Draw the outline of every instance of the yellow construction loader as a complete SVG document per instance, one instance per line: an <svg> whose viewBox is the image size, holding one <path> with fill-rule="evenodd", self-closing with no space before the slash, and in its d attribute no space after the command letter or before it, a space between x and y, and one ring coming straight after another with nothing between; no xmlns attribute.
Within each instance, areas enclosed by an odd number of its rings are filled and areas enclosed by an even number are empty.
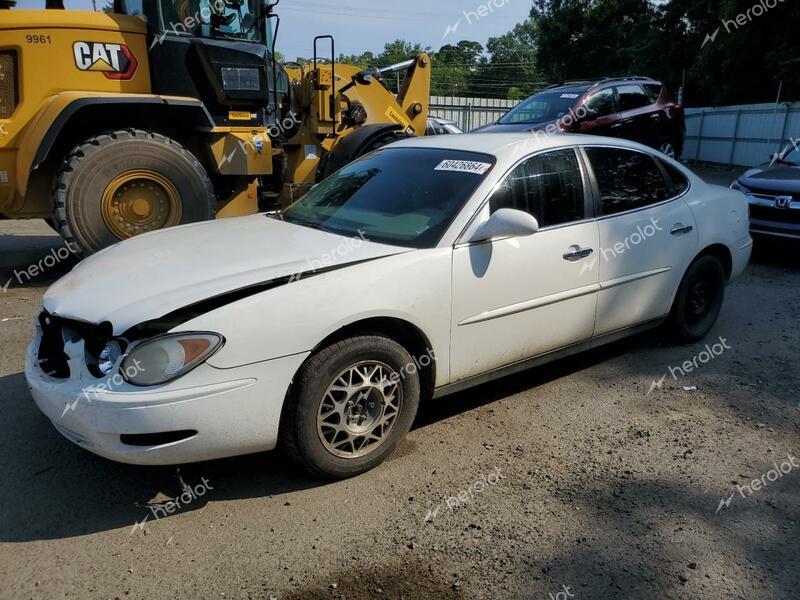
<svg viewBox="0 0 800 600"><path fill-rule="evenodd" d="M72 244L88 254L137 234L180 224L279 209L295 201L316 182L365 153L405 136L424 135L430 94L430 58L425 54L392 67L365 69L335 63L335 44L331 35L314 38L312 63L284 66L276 61L275 42L280 20L270 0L115 0L112 13L59 10L0 10L0 218L45 218ZM396 96L382 84L383 75L404 73L403 84Z"/></svg>

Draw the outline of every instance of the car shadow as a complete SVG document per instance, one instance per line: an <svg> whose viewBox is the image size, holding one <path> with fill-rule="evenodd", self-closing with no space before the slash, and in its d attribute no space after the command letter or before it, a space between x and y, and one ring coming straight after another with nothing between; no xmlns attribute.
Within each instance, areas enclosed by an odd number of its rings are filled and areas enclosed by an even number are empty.
<svg viewBox="0 0 800 600"><path fill-rule="evenodd" d="M66 538L131 526L147 517L152 520L154 514L150 507L160 508L166 500L179 498L184 489L182 483L196 489L205 479L213 485L214 492L198 494L189 502L185 502L175 514L201 509L210 500L274 496L325 484L299 473L278 451L176 467L148 467L117 463L92 454L76 446L61 436L33 403L22 372L0 378L0 430L4 431L0 446L0 460L3 464L5 485L0 488L0 505L6 507L0 513L0 542L11 542Z"/></svg>
<svg viewBox="0 0 800 600"><path fill-rule="evenodd" d="M163 501L180 498L184 483L195 488L205 480L213 484L214 493L199 494L173 514L197 510L213 500L231 500L278 496L331 483L315 479L296 468L280 450L174 467L146 467L113 462L81 449L62 437L34 404L22 373L0 377L0 430L8 432L0 444L0 453L6 480L15 484L0 489L0 503L8 508L0 516L0 541L9 542L66 538L131 526L154 514L150 507L163 508ZM499 400L529 388L576 372L622 353L633 344L653 344L643 335L607 347L423 404L413 428L423 428L430 424ZM405 440L388 460L393 461L413 452L413 443ZM157 511L161 518L169 517L162 511Z"/></svg>

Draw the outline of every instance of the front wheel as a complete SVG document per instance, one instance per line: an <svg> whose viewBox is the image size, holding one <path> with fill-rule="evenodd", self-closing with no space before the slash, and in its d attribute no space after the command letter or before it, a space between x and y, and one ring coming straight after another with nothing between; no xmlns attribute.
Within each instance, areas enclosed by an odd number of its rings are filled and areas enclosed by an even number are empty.
<svg viewBox="0 0 800 600"><path fill-rule="evenodd" d="M725 287L725 270L719 259L710 255L705 255L694 261L687 271L679 287L670 316L670 332L679 343L692 343L700 340L711 330L719 315L723 303Z"/></svg>
<svg viewBox="0 0 800 600"><path fill-rule="evenodd" d="M75 148L66 159L56 182L54 220L61 235L68 241L78 246L86 256L119 241L144 233L176 225L214 219L216 200L213 188L205 169L192 154L177 142L159 134L135 129L127 129L93 137Z"/></svg>
<svg viewBox="0 0 800 600"><path fill-rule="evenodd" d="M382 462L410 430L418 408L420 396L420 381L415 362L407 350L393 340L376 336L361 336L344 340L323 349L309 359L295 379L281 422L281 444L291 459L316 476L332 479L342 479L366 472Z"/></svg>

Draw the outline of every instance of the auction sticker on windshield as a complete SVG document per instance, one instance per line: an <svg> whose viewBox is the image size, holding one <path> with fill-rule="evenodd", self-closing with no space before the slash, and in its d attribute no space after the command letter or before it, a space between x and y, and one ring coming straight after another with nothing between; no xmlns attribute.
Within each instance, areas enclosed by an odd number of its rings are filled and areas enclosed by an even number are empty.
<svg viewBox="0 0 800 600"><path fill-rule="evenodd" d="M438 171L450 171L470 173L481 175L485 174L490 169L493 164L481 162L460 160L444 160L434 169Z"/></svg>

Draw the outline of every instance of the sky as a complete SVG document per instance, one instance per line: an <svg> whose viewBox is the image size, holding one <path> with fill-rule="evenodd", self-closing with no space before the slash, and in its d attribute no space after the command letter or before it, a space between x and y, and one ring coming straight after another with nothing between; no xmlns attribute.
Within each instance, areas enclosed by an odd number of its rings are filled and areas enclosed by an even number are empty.
<svg viewBox="0 0 800 600"><path fill-rule="evenodd" d="M485 44L488 38L504 34L528 16L532 2L528 0L282 0L275 11L282 17L277 47L287 59L311 56L314 36L328 34L336 36L336 53L358 54L369 50L377 54L382 50L385 43L399 38L438 50L444 44L467 39ZM92 10L92 0L64 0L68 9ZM44 8L45 0L18 0L17 8ZM98 7L104 5L104 0L97 0ZM456 29L455 33L448 32L448 26Z"/></svg>

